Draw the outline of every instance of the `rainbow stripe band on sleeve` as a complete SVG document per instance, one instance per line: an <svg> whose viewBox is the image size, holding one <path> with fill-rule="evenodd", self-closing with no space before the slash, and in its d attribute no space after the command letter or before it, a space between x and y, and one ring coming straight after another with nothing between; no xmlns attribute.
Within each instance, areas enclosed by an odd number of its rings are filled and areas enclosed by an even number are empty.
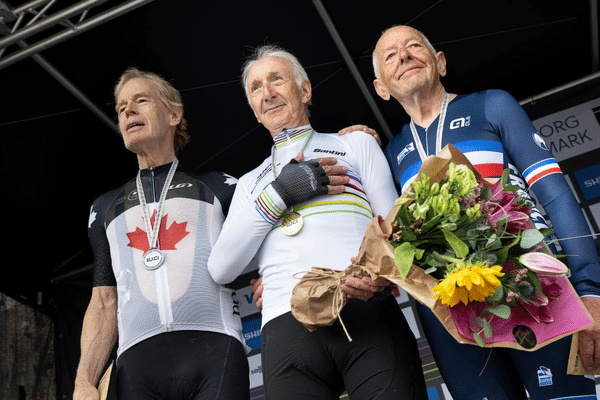
<svg viewBox="0 0 600 400"><path fill-rule="evenodd" d="M285 211L285 209L278 206L272 195L271 191L274 191L271 186L268 186L260 195L255 201L255 206L257 211L262 218L266 221L272 225L274 225Z"/></svg>
<svg viewBox="0 0 600 400"><path fill-rule="evenodd" d="M536 182L545 177L551 174L558 173L563 174L557 162L554 158L547 158L549 159L542 160L534 164L525 170L523 174L526 181L529 186L532 186Z"/></svg>

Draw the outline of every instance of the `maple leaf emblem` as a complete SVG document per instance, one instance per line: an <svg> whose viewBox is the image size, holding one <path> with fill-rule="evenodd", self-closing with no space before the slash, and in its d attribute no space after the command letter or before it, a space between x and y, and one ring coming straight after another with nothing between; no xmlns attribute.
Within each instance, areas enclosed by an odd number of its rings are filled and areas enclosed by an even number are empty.
<svg viewBox="0 0 600 400"><path fill-rule="evenodd" d="M167 229L167 220L168 214L165 214L161 219L158 237L160 250L177 250L176 245L190 232L186 231L187 223L188 222L178 223L174 221ZM137 226L134 232L127 233L129 240L128 246L142 251L145 253L150 249L147 233L138 227ZM156 210L151 217L151 224L154 226Z"/></svg>

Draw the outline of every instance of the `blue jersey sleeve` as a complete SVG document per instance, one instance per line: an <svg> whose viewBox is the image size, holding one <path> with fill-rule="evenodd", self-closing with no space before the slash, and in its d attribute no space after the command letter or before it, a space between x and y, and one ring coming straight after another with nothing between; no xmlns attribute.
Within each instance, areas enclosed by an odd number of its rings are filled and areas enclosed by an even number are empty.
<svg viewBox="0 0 600 400"><path fill-rule="evenodd" d="M595 244L590 235L590 230L581 210L570 189L556 161L524 111L515 99L506 92L498 90L489 90L486 96L486 117L499 132L504 149L510 159L522 173L527 184L533 191L549 217L556 235L567 257L567 262L572 274L571 280L579 295L600 296L600 265Z"/></svg>

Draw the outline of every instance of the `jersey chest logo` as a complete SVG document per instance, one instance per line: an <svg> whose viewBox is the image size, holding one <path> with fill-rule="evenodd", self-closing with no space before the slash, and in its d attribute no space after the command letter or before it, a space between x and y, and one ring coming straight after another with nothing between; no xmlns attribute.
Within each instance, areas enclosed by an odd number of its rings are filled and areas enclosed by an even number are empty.
<svg viewBox="0 0 600 400"><path fill-rule="evenodd" d="M462 117L452 120L449 125L450 129L456 129L462 127L470 126L470 116L466 116L468 117Z"/></svg>
<svg viewBox="0 0 600 400"><path fill-rule="evenodd" d="M400 164L405 157L411 152L415 150L414 142L412 142L407 145L404 148L398 155L397 158L397 164L400 165Z"/></svg>
<svg viewBox="0 0 600 400"><path fill-rule="evenodd" d="M159 238L160 248L163 250L177 250L176 245L186 236L191 232L186 231L187 222L178 223L174 220L168 228L167 225L167 220L168 214L165 214L161 219L159 231ZM150 248L147 233L138 227L137 226L135 231L127 233L129 240L128 246L142 251L147 252ZM156 211L152 214L152 226L155 222Z"/></svg>

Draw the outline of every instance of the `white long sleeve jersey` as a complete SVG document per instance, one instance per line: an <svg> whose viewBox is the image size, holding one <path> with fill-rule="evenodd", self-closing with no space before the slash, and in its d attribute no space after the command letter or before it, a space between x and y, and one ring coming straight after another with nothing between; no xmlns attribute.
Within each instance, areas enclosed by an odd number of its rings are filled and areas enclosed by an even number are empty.
<svg viewBox="0 0 600 400"><path fill-rule="evenodd" d="M376 141L369 135L362 132L355 132L341 136L337 134L325 134L313 132L303 152L305 160L327 157L336 157L339 165L347 166L350 179L343 194L320 196L301 204L293 205L294 210L302 215L304 222L302 230L294 236L287 236L281 228L281 212L287 208L270 183L275 179L272 162L275 158L276 171L280 171L302 148L312 130L310 126L296 128L293 133L283 132L274 138L273 156L268 158L257 168L243 176L238 182L225 223L208 261L209 272L216 282L223 284L233 281L255 257L263 280L263 298L262 325L291 310L290 301L293 288L302 276L314 266L344 270L350 263L350 258L356 256L368 224L375 215L386 216L397 198L397 194L388 164Z"/></svg>

